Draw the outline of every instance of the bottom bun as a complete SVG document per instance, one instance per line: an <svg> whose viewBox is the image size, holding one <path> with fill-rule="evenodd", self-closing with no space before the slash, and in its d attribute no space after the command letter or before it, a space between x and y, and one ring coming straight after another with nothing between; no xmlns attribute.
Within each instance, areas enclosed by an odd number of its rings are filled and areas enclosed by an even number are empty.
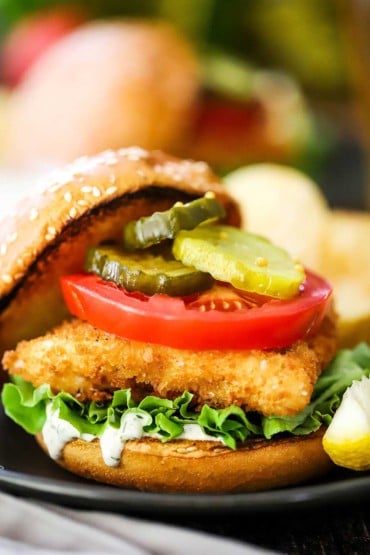
<svg viewBox="0 0 370 555"><path fill-rule="evenodd" d="M108 466L103 462L98 439L90 443L77 439L67 444L63 451L63 456L56 462L66 469L82 477L125 488L132 488L149 491L176 492L199 492L216 493L266 490L298 483L321 475L329 471L333 464L323 450L322 443L323 430L307 436L283 438L276 440L251 440L235 451L224 447L220 442L177 440L166 443L148 438L126 442L118 468ZM35 438L47 454L47 448L40 433Z"/></svg>

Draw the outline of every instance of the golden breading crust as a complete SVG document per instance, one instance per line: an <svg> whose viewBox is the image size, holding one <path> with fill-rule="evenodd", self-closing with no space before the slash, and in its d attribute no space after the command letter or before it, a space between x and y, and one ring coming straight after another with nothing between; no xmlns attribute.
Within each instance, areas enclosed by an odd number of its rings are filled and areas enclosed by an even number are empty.
<svg viewBox="0 0 370 555"><path fill-rule="evenodd" d="M285 349L264 351L255 350L243 351L195 351L174 349L168 347L123 339L96 329L80 320L65 322L43 337L19 343L15 350L6 352L3 359L4 368L12 374L19 375L36 386L47 383L56 391L67 391L83 400L92 399L96 400L103 399L114 389L131 387L137 398L149 393L172 399L186 390L194 393L196 405L209 404L215 407L224 407L233 404L241 406L246 410L279 415L293 414L304 409L310 399L314 384L322 370L335 353L336 339L334 317L327 315L318 333L307 341L300 341Z"/></svg>

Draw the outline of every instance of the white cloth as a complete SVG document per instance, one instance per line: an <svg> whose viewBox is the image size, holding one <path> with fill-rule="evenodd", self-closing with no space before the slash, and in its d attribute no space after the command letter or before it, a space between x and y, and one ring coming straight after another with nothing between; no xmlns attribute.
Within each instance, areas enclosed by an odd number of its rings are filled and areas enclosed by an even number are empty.
<svg viewBox="0 0 370 555"><path fill-rule="evenodd" d="M111 555L115 554L126 555L247 555L272 553L253 546L211 535L167 525L109 513L74 510L39 502L24 500L0 492L0 555L74 555L85 553L92 555Z"/></svg>

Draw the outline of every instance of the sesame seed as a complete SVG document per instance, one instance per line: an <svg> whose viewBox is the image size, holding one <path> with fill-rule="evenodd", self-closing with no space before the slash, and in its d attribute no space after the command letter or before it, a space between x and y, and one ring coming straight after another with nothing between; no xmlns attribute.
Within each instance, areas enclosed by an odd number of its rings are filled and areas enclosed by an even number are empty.
<svg viewBox="0 0 370 555"><path fill-rule="evenodd" d="M77 201L77 203L79 206L83 206L84 207L88 206L88 202L85 200L81 199Z"/></svg>
<svg viewBox="0 0 370 555"><path fill-rule="evenodd" d="M214 302L212 301L211 300L209 307L210 305L210 309L213 310L217 307L216 306Z"/></svg>
<svg viewBox="0 0 370 555"><path fill-rule="evenodd" d="M12 233L7 236L7 240L8 244L12 243L16 240L18 236L17 232L14 232Z"/></svg>
<svg viewBox="0 0 370 555"><path fill-rule="evenodd" d="M72 218L74 218L77 216L77 212L78 213L76 208L74 207L72 207L69 212L69 216Z"/></svg>
<svg viewBox="0 0 370 555"><path fill-rule="evenodd" d="M229 309L230 307L230 303L226 301L223 301L222 306L225 310Z"/></svg>
<svg viewBox="0 0 370 555"><path fill-rule="evenodd" d="M91 193L93 190L94 189L90 186L85 186L81 187L81 192L84 193Z"/></svg>
<svg viewBox="0 0 370 555"><path fill-rule="evenodd" d="M106 194L109 195L111 195L115 193L118 189L116 186L112 186L110 187L106 190Z"/></svg>
<svg viewBox="0 0 370 555"><path fill-rule="evenodd" d="M130 147L128 148L122 148L118 150L118 154L121 156L125 156L127 159L132 160L137 160L148 157L148 152L143 149L139 147Z"/></svg>
<svg viewBox="0 0 370 555"><path fill-rule="evenodd" d="M243 305L241 301L234 301L234 307L235 305L236 309L241 310L243 307Z"/></svg>
<svg viewBox="0 0 370 555"><path fill-rule="evenodd" d="M194 163L192 163L192 165L195 170L195 171L203 173L204 172L208 170L208 166L205 162L201 161ZM189 164L192 162L186 161Z"/></svg>
<svg viewBox="0 0 370 555"><path fill-rule="evenodd" d="M55 235L51 234L47 234L49 233L45 234L45 240L48 241L52 241L55 237Z"/></svg>
<svg viewBox="0 0 370 555"><path fill-rule="evenodd" d="M206 191L205 198L210 199L214 199L215 197L215 193L212 191L208 191L207 193Z"/></svg>
<svg viewBox="0 0 370 555"><path fill-rule="evenodd" d="M93 187L92 192L93 196L98 198L99 197L101 196L101 192L97 187Z"/></svg>
<svg viewBox="0 0 370 555"><path fill-rule="evenodd" d="M48 234L53 235L55 236L56 234L56 228L53 226L48 226L47 230Z"/></svg>
<svg viewBox="0 0 370 555"><path fill-rule="evenodd" d="M29 220L32 221L36 220L38 218L39 214L38 210L32 208L29 214Z"/></svg>
<svg viewBox="0 0 370 555"><path fill-rule="evenodd" d="M260 267L263 267L268 266L268 261L263 257L258 257L255 262L256 265Z"/></svg>
<svg viewBox="0 0 370 555"><path fill-rule="evenodd" d="M16 273L14 277L17 281L23 277L23 273L19 272L17 273Z"/></svg>
<svg viewBox="0 0 370 555"><path fill-rule="evenodd" d="M200 311L202 312L206 312L206 307L203 305L202 304L199 308Z"/></svg>
<svg viewBox="0 0 370 555"><path fill-rule="evenodd" d="M72 200L72 195L70 191L68 191L64 194L64 198L66 202L70 203Z"/></svg>
<svg viewBox="0 0 370 555"><path fill-rule="evenodd" d="M180 447L176 449L176 452L182 454L184 454L195 451L196 449L196 447L190 446L188 447Z"/></svg>
<svg viewBox="0 0 370 555"><path fill-rule="evenodd" d="M184 447L184 451L189 453L192 452L196 451L197 450L196 446L187 446L189 447Z"/></svg>
<svg viewBox="0 0 370 555"><path fill-rule="evenodd" d="M5 255L7 251L7 246L4 242L2 245L1 243L0 250L0 255Z"/></svg>
<svg viewBox="0 0 370 555"><path fill-rule="evenodd" d="M61 188L62 184L63 183L56 182L58 183L55 183L51 186L50 186L48 190L53 193L54 192L55 192Z"/></svg>
<svg viewBox="0 0 370 555"><path fill-rule="evenodd" d="M1 277L2 281L5 283L10 284L12 281L12 277L8 274L3 274Z"/></svg>

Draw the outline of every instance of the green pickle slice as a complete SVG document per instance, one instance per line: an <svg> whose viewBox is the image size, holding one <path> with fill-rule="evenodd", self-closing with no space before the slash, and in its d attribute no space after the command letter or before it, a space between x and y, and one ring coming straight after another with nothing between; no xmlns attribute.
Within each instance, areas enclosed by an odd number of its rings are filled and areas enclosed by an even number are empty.
<svg viewBox="0 0 370 555"><path fill-rule="evenodd" d="M116 246L101 245L96 247L90 247L87 252L85 269L96 274L105 280L113 282L129 291L139 291L147 295L152 295L156 293L162 293L172 296L184 296L211 288L214 279L208 274L186 266L172 257L171 253L155 254L148 252L128 253Z"/></svg>
<svg viewBox="0 0 370 555"><path fill-rule="evenodd" d="M233 227L217 225L205 225L189 231L180 231L175 238L173 246L173 253L176 258L186 265L192 266L201 271L210 273L215 279L230 283L236 288L247 291L281 299L291 298L298 294L299 288L305 277L304 268L299 264L295 263L286 251L274 245L265 238Z"/></svg>
<svg viewBox="0 0 370 555"><path fill-rule="evenodd" d="M143 217L139 219L128 223L123 230L123 244L128 249L144 249L167 239L173 239L178 232L183 229L188 230L193 229L201 223L215 221L225 216L225 212L222 206L216 199L213 193L209 192L203 197L190 202L186 204L179 202L167 211L159 212L154 212L151 216Z"/></svg>

